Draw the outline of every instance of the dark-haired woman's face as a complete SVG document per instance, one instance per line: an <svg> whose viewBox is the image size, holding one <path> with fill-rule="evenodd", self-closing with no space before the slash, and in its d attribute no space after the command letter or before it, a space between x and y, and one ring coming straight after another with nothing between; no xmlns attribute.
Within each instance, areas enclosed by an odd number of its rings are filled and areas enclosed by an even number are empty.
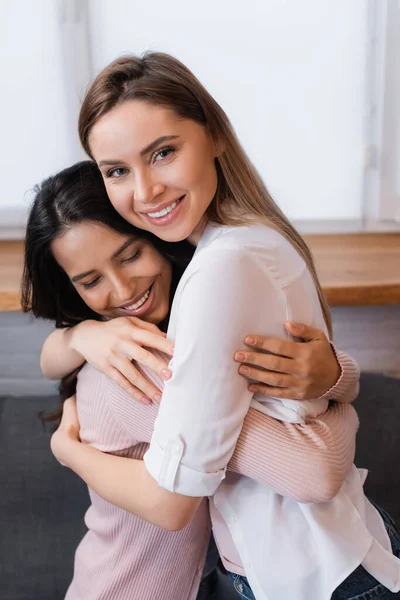
<svg viewBox="0 0 400 600"><path fill-rule="evenodd" d="M99 223L86 222L75 226L67 230L52 243L52 251L56 260L66 273L77 291L84 301L93 311L106 318L113 318L121 316L135 316L157 325L165 318L169 310L169 300L172 272L172 268L168 260L155 249L150 242L121 234Z"/></svg>

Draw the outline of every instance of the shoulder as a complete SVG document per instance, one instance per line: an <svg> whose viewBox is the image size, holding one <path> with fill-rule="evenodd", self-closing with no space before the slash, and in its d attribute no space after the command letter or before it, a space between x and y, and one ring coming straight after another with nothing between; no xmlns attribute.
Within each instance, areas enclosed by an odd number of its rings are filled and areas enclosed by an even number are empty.
<svg viewBox="0 0 400 600"><path fill-rule="evenodd" d="M280 285L284 285L301 275L307 266L290 241L277 231L265 225L256 224L247 226L229 227L218 227L210 226L206 233L207 237L205 242L196 253L192 263L192 273L205 270L218 276L226 269L239 273L254 265L270 278Z"/></svg>

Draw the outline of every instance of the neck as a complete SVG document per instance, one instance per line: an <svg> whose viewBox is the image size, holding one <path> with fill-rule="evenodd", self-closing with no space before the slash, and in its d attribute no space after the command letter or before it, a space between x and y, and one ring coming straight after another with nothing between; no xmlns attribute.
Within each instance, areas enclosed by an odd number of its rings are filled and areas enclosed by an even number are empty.
<svg viewBox="0 0 400 600"><path fill-rule="evenodd" d="M196 247L198 244L200 240L207 223L207 219L205 215L201 220L187 239L192 245Z"/></svg>

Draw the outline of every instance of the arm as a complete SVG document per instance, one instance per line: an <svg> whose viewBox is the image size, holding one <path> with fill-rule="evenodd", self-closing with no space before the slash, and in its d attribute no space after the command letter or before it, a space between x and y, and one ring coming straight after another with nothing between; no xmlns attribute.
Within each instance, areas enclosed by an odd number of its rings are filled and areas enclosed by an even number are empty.
<svg viewBox="0 0 400 600"><path fill-rule="evenodd" d="M251 408L246 416L234 453L228 465L228 469L265 483L277 493L281 495L291 497L301 503L324 502L331 499L337 494L354 459L356 434L359 424L356 412L352 406L334 403L326 413L304 425L283 422L274 419Z"/></svg>
<svg viewBox="0 0 400 600"><path fill-rule="evenodd" d="M218 253L218 261L206 255L201 259L207 261L207 268L200 269L188 277L181 291L172 380L167 383L149 450L145 456L147 474L136 461L129 463L118 461L111 475L114 483L104 482L101 494L117 493L119 505L139 516L165 527L184 526L197 508L200 497L213 494L225 475L225 469L232 455L252 398L245 381L239 377L231 357L238 341L259 322L274 335L281 333L283 319L286 309L285 299L249 254L231 250L224 250ZM85 479L90 486L95 471L94 454L86 447L80 462L72 458L73 468L82 476L84 467L87 475ZM265 315L265 303L269 306L268 316ZM118 488L117 481L126 483ZM127 493L127 480L131 489Z"/></svg>
<svg viewBox="0 0 400 600"><path fill-rule="evenodd" d="M352 403L357 397L359 393L359 388L360 370L356 361L350 356L339 350L332 344L332 348L334 351L341 370L341 375L333 387L332 387L322 396L334 401L345 403Z"/></svg>
<svg viewBox="0 0 400 600"><path fill-rule="evenodd" d="M281 495L291 497L300 502L323 502L334 497L338 491L354 459L356 434L359 424L356 412L352 406L333 403L327 412L303 425L278 421L252 408L247 413L232 457L228 465L228 469L264 483ZM155 405L147 407L132 402L127 394L110 380L106 380L107 395L114 414L120 424L133 438L143 442L150 442L158 409ZM161 391L165 384L155 373L143 368L143 372Z"/></svg>
<svg viewBox="0 0 400 600"><path fill-rule="evenodd" d="M285 326L288 333L303 341L286 340L256 335L246 336L245 343L255 351L247 349L235 353L235 361L243 363L239 370L240 374L261 383L248 386L250 390L280 398L290 398L300 400L327 399L345 403L352 403L358 395L360 373L357 363L349 356L337 350L329 341L323 331L301 324L287 322ZM242 370L247 367L247 373Z"/></svg>
<svg viewBox="0 0 400 600"><path fill-rule="evenodd" d="M84 357L71 346L71 340L73 329L67 328L62 329L57 329L48 336L43 345L40 358L40 367L44 376L50 379L60 379L76 369L85 362Z"/></svg>
<svg viewBox="0 0 400 600"><path fill-rule="evenodd" d="M112 457L103 457L91 448L81 448L77 441L66 448L66 444L57 444L57 433L53 439L53 450L61 462L68 464L93 487L98 478L97 491L108 500L157 525L173 529L183 527L195 512L201 496L212 494L224 477L225 469L233 453L252 395L247 389L246 382L238 375L231 357L239 340L258 323L265 322L264 305L258 301L254 307L246 290L252 288L253 298L262 296L269 305L271 335L281 335L281 295L277 298L276 289L265 276L261 277L257 265L240 255L222 252L212 266L210 278L199 277L189 279L186 301L179 306L181 334L178 327L174 360L174 375L166 386L150 449L145 457L149 474L145 473L140 462ZM103 462L103 468L99 468L98 460ZM231 326L240 323L233 332ZM205 329L203 323L209 323Z"/></svg>
<svg viewBox="0 0 400 600"><path fill-rule="evenodd" d="M278 493L292 497L300 502L322 502L331 499L337 492L354 455L354 432L349 430L356 427L357 419L353 407L338 405L320 418L305 426L279 422L253 409L249 410L236 449L228 466L230 470L258 479L268 484ZM134 508L136 515L160 527L170 530L180 530L193 518L202 498L184 496L161 489L145 468L143 461L106 454L79 442L79 425L77 421L74 399L69 399L64 404L64 413L61 425L51 440L52 451L61 463L70 467L95 491L107 501L129 512ZM263 426L272 424L271 437L267 436ZM280 449L283 453L276 457L279 461L277 467L274 460ZM351 417L346 430L344 418ZM334 442L337 433L342 445Z"/></svg>
<svg viewBox="0 0 400 600"><path fill-rule="evenodd" d="M170 530L180 530L191 520L200 504L202 498L190 498L169 492L160 488L157 483L149 474L142 460L121 457L104 453L90 446L79 441L79 424L77 413L75 396L64 402L62 419L59 427L51 439L51 448L53 453L63 466L68 466L105 500L129 512L133 512L132 493L135 497L134 506L134 514L155 525Z"/></svg>

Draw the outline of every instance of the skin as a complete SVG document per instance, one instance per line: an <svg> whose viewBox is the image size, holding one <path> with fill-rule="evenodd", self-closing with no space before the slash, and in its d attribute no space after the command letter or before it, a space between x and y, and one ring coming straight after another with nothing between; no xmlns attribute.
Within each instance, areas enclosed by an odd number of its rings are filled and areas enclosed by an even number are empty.
<svg viewBox="0 0 400 600"><path fill-rule="evenodd" d="M140 228L150 231L160 238L170 242L188 239L196 246L206 223L205 213L215 194L217 187L217 174L214 161L218 154L217 144L213 141L205 128L191 120L178 119L172 111L141 101L134 100L121 104L102 117L93 127L89 139L91 150L102 173L110 200L115 208L127 221ZM180 198L184 198L176 209L176 217L165 224L158 224L148 218L147 212L155 212L165 205L169 205Z"/></svg>
<svg viewBox="0 0 400 600"><path fill-rule="evenodd" d="M70 279L81 298L95 312L108 319L124 316L134 316L135 311L122 307L128 303L131 307L134 300L142 297L151 288L151 294L146 302L139 308L140 318L154 324L159 323L165 318L169 310L169 299L172 271L170 263L147 241L120 234L101 224L84 222L69 229L55 240L52 245L53 255Z"/></svg>

